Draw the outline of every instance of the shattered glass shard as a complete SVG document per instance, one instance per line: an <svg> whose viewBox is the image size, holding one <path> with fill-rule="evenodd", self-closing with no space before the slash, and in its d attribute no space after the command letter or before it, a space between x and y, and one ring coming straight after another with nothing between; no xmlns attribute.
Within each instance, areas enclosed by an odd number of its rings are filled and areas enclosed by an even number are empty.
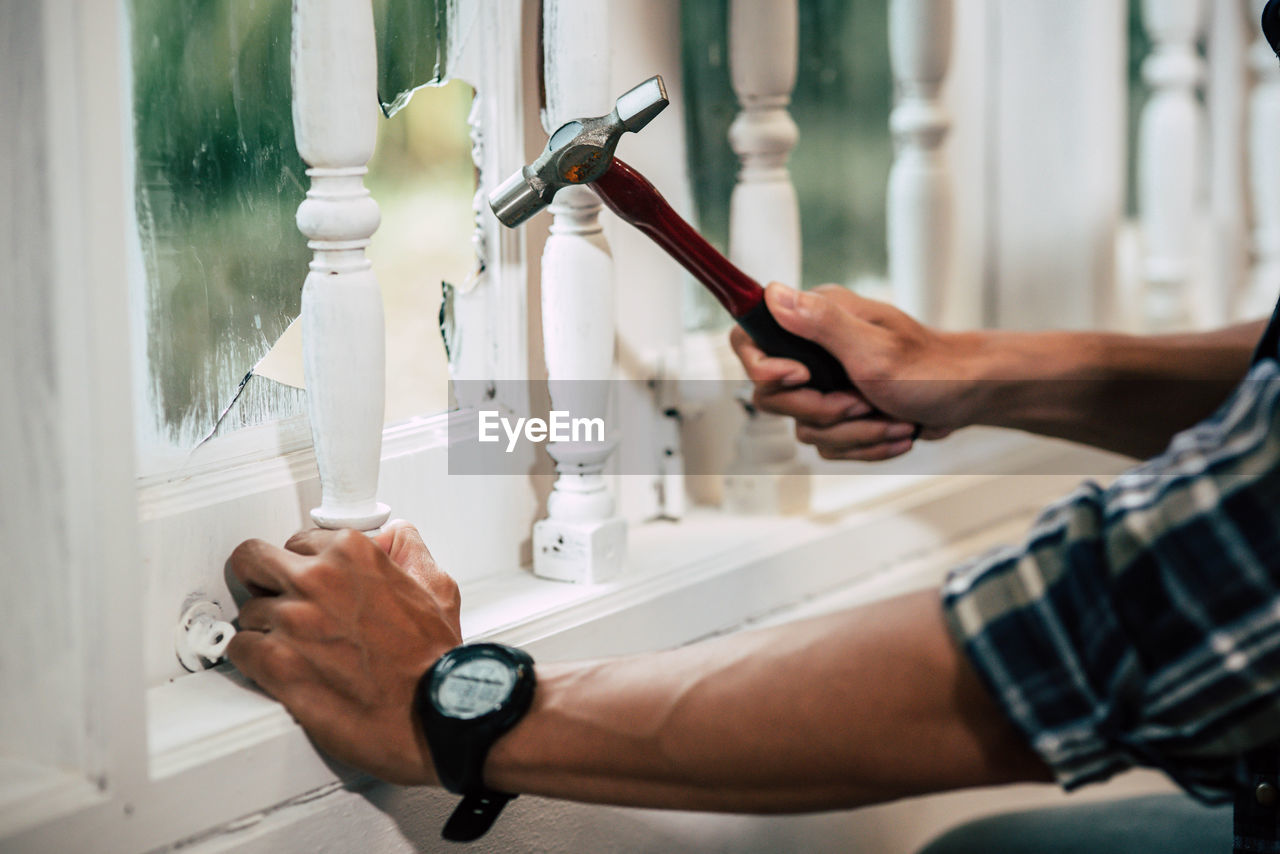
<svg viewBox="0 0 1280 854"><path fill-rule="evenodd" d="M252 374L294 388L305 389L302 349L302 321L300 317L293 321L268 352L252 369Z"/></svg>
<svg viewBox="0 0 1280 854"><path fill-rule="evenodd" d="M449 1L443 0L374 0L373 6L378 52L378 97L385 116L391 118L408 103L416 90L428 85L437 85L445 81L448 38Z"/></svg>

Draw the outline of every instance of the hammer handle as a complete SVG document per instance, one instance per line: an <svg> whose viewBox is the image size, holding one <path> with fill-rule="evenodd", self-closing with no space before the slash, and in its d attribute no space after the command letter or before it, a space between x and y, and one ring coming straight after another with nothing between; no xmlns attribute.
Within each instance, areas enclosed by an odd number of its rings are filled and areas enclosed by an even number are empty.
<svg viewBox="0 0 1280 854"><path fill-rule="evenodd" d="M770 355L799 361L809 369L811 379L808 385L823 392L852 389L853 385L839 360L815 343L785 330L769 312L761 285L729 261L673 210L653 185L632 167L615 157L609 169L591 185L604 202L614 213L646 234L709 289L762 350Z"/></svg>

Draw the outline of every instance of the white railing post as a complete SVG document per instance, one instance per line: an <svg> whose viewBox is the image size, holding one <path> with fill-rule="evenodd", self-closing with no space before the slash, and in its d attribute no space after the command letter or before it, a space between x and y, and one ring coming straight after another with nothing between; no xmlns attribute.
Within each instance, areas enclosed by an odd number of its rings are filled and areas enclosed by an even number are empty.
<svg viewBox="0 0 1280 854"><path fill-rule="evenodd" d="M1238 316L1245 318L1267 314L1271 310L1280 291L1280 155L1280 86L1280 63L1259 28L1258 36L1249 49L1250 65L1255 74L1255 84L1249 100L1248 157L1253 220L1252 250L1253 260L1247 291L1237 308ZM1267 0L1249 0L1255 28Z"/></svg>
<svg viewBox="0 0 1280 854"><path fill-rule="evenodd" d="M1246 130L1246 110L1248 91L1248 52L1250 32L1245 19L1252 4L1246 0L1217 0L1211 4L1207 45L1208 75L1206 87L1209 139L1208 208L1211 225L1206 274L1201 276L1191 297L1193 313L1202 326L1217 327L1231 321L1242 296L1247 275L1248 237Z"/></svg>
<svg viewBox="0 0 1280 854"><path fill-rule="evenodd" d="M1202 136L1204 132L1203 111L1197 99L1197 89L1203 78L1203 63L1196 49L1203 28L1204 8L1202 0L1142 0L1142 19L1154 47L1143 67L1144 78L1153 91L1141 118L1138 147L1138 197L1143 246L1143 276L1145 287L1145 320L1154 331L1184 327L1190 320L1190 288L1196 276L1198 249L1205 246L1196 223L1202 200Z"/></svg>
<svg viewBox="0 0 1280 854"><path fill-rule="evenodd" d="M372 12L369 0L294 0L292 40L293 118L298 151L310 168L311 187L297 214L297 223L314 253L302 295L303 350L310 419L322 488L322 504L310 513L320 527L371 530L384 524L390 510L376 500L384 409L385 342L381 293L364 250L380 221L379 209L362 182L377 136L376 54Z"/></svg>
<svg viewBox="0 0 1280 854"><path fill-rule="evenodd" d="M894 300L900 308L924 322L936 323L941 319L951 272L951 179L943 148L951 123L940 94L948 72L953 34L953 0L891 0L889 16L889 46L898 99L889 123L899 150L889 177L887 205L887 235L889 274Z"/></svg>
<svg viewBox="0 0 1280 854"><path fill-rule="evenodd" d="M573 418L604 418L609 405L609 383L613 374L615 333L613 263L600 221L601 201L588 186L570 186L559 191L549 209L554 218L542 257L541 292L543 340L553 410L568 411ZM538 575L559 580L593 582L608 580L625 565L627 524L619 515L604 470L615 443L600 443L547 443L559 474L548 500L548 517L535 523L533 537L534 571ZM547 0L542 4L545 96L544 126L549 134L569 119L608 114L618 93L611 92L608 5L594 0Z"/></svg>
<svg viewBox="0 0 1280 854"><path fill-rule="evenodd" d="M798 10L795 0L731 0L729 23L730 66L732 83L742 109L729 129L730 144L742 164L731 198L729 256L736 265L764 284L774 281L801 288L801 242L798 200L786 165L800 135L788 108L796 79L798 55ZM803 511L808 505L808 485L804 467L797 462L791 420L747 407L747 418L737 439L736 455L725 478L725 508L733 512L758 514Z"/></svg>

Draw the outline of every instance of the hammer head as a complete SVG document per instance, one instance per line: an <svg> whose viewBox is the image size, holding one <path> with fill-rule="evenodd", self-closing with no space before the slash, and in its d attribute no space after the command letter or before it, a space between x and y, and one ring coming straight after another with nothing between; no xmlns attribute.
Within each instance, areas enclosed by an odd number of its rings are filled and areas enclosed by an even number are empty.
<svg viewBox="0 0 1280 854"><path fill-rule="evenodd" d="M655 76L617 98L614 110L606 116L570 120L552 134L546 148L536 161L513 175L490 194L489 203L500 222L509 227L518 226L548 206L558 190L569 185L590 183L600 177L609 167L619 139L623 133L639 131L669 104L661 76Z"/></svg>

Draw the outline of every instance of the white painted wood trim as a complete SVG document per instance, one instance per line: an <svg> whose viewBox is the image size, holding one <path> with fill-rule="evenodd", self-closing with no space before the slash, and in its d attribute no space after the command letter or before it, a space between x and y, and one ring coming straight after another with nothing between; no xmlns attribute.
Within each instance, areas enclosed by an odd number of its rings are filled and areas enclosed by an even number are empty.
<svg viewBox="0 0 1280 854"><path fill-rule="evenodd" d="M787 164L801 134L788 109L797 74L799 17L796 0L732 0L729 13L729 66L740 110L729 130L729 143L740 160L740 171L731 195L729 259L763 284L776 280L796 288L801 287L801 238L799 204Z"/></svg>
<svg viewBox="0 0 1280 854"><path fill-rule="evenodd" d="M552 406L577 418L604 418L609 409L615 362L615 290L613 259L599 218L604 204L588 186L569 186L559 190L550 206L553 222L542 254L541 289L543 347ZM620 515L605 471L616 440L608 436L609 442L548 445L558 476L547 502L547 517L535 524L533 536L534 573L563 581L593 583L614 577L626 563L626 523ZM589 0L544 0L542 8L543 75L546 97L542 120L548 135L572 119L608 115L619 92L614 92L609 55L610 5Z"/></svg>
<svg viewBox="0 0 1280 854"><path fill-rule="evenodd" d="M996 68L990 61L991 27L989 20L999 10L987 0L956 0L954 7L952 61L941 95L946 111L956 118L944 144L944 156L951 167L954 210L961 213L953 217L951 282L942 301L940 325L953 329L973 329L992 323L988 275L988 238L991 171L1000 165L990 155L995 124L989 91Z"/></svg>
<svg viewBox="0 0 1280 854"><path fill-rule="evenodd" d="M1192 312L1202 326L1218 327L1234 320L1244 292L1248 269L1247 106L1249 83L1248 55L1252 34L1252 4L1246 0L1210 3L1207 54L1208 73L1205 96L1208 115L1209 153L1208 182L1209 247L1204 271L1191 294Z"/></svg>
<svg viewBox="0 0 1280 854"><path fill-rule="evenodd" d="M732 0L729 9L729 68L740 111L729 129L729 144L741 162L730 200L729 257L738 267L764 285L774 280L795 288L802 288L802 244L799 203L787 164L800 138L800 130L788 111L798 71L799 12L796 0ZM745 514L796 513L807 509L808 485L804 468L796 464L796 443L791 419L744 406L746 416L734 440L735 455L725 474L723 487L725 512Z"/></svg>
<svg viewBox="0 0 1280 854"><path fill-rule="evenodd" d="M1076 475L1007 476L994 474L884 480L888 486L817 518L734 519L704 509L679 526L656 523L635 530L632 568L614 583L585 587L543 581L517 572L464 584L464 634L470 639L495 639L528 647L538 660L627 653L681 644L780 612L798 602L860 585L872 596L937 583L945 569L971 552L956 547L956 538L967 538L971 548L985 547L990 537L1020 533L1045 501L1066 491L1079 480ZM148 805L147 820L123 827L104 852L138 850L162 842L180 822L161 813L201 790L211 806L201 816L210 826L310 792L324 793L352 776L326 764L280 707L228 673L212 671L154 689L149 696L153 769L165 792ZM1058 445L1002 433L998 457L1022 457L1016 473L1097 468L1096 456ZM247 770L266 761L288 773L256 776ZM192 720L182 712L194 704L218 713ZM849 593L850 605L862 595Z"/></svg>
<svg viewBox="0 0 1280 854"><path fill-rule="evenodd" d="M156 484L138 493L139 524L145 581L141 609L146 616L144 654L146 685L153 686L184 675L172 650L172 626L193 597L217 603L227 616L236 613L223 564L228 553L249 535L280 544L295 531L307 526L306 513L320 492L314 453L306 447L272 460L246 460L238 465L215 467L187 479ZM380 473L381 491L404 516L417 524L440 560L448 560L463 581L527 562L527 536L537 506L532 484L524 477L449 476L452 447L478 435L477 411L465 410L398 425L386 431ZM483 514L491 533L481 539L474 536L475 514ZM533 465L532 445L518 451L525 456L516 467Z"/></svg>
<svg viewBox="0 0 1280 854"><path fill-rule="evenodd" d="M303 356L310 421L322 487L321 504L309 513L316 524L325 528L377 529L389 518L390 508L376 500L385 386L385 337L381 293L365 250L380 221L380 212L362 181L376 144L378 125L377 66L373 16L369 0L298 0L293 7L292 47L293 121L298 151L310 168L311 187L298 210L297 223L314 254L302 293Z"/></svg>
<svg viewBox="0 0 1280 854"><path fill-rule="evenodd" d="M1154 332L1186 327L1191 321L1190 293L1200 271L1197 264L1204 242L1198 227L1204 206L1203 111L1196 97L1204 78L1204 66L1196 45L1203 32L1205 6L1201 0L1143 0L1141 7L1144 25L1153 43L1152 53L1143 66L1143 78L1153 90L1140 120L1138 150L1138 193L1144 252L1145 318Z"/></svg>
<svg viewBox="0 0 1280 854"><path fill-rule="evenodd" d="M51 245L49 281L32 282L52 295L59 415L64 431L55 461L66 477L55 489L75 588L68 592L81 627L76 656L64 664L82 675L83 699L67 697L83 716L85 748L78 773L54 775L39 767L20 772L8 764L3 770L5 791L39 795L0 802L0 848L25 851L32 832L46 841L30 844L37 850L95 850L106 831L151 822L153 808L170 816L161 822L185 836L201 827L203 798L195 787L185 791L188 802L176 801L149 779L143 659L171 656L171 638L158 646L145 640L148 630L169 631L168 607L152 609L142 591L151 589L149 575L178 578L199 561L221 582L222 543L256 534L277 537L304 524L298 494L314 495L314 455L307 449L304 420L208 444L183 470L141 482L135 481L128 335L129 275L124 228L133 206L128 125L132 108L128 24L122 3L38 0L39 31L24 34L43 50L46 75L23 79L41 88L43 101L51 107L38 133L46 142L43 164L5 164L46 171L51 214L26 223ZM483 563L517 566L534 504L528 483L513 478L480 491L474 478L452 487L455 504L421 484L442 480L447 472L447 424L475 414L457 413L389 429L383 457L396 459L391 492L414 492L441 505L423 510L424 527L459 528L457 514L483 505L509 536ZM524 379L524 268L519 233L495 228L497 250L485 272L490 298L467 337L503 377ZM483 148L490 153L520 148L520 5L518 0L486 0L477 16L484 37L474 41L507 60L478 65L477 78L514 69L496 80L484 115L493 117L498 142ZM298 515L284 533L254 515L253 492L270 488L294 499L276 502L275 515ZM164 547L148 552L139 546L139 498L148 518L163 528ZM218 484L221 508L196 486ZM213 514L193 527L183 527L193 510Z"/></svg>
<svg viewBox="0 0 1280 854"><path fill-rule="evenodd" d="M952 123L941 94L949 70L953 38L953 0L889 0L889 43L898 100L889 121L898 150L889 178L887 221L889 272L895 304L924 323L939 323L950 283L953 228L950 166L944 155L944 145Z"/></svg>
<svg viewBox="0 0 1280 854"><path fill-rule="evenodd" d="M48 194L48 218L27 216L16 222L15 235L33 234L47 250L51 264L48 281L13 283L12 287L35 288L50 296L55 376L46 389L62 431L50 462L59 473L28 499L39 499L52 518L61 520L58 534L66 545L67 608L78 624L74 649L62 665L76 674L80 691L62 699L73 707L80 731L64 735L83 744L73 770L31 803L25 798L0 804L0 840L21 828L81 809L120 808L146 778L142 683L136 662L142 644L139 621L117 618L136 609L137 558L132 496L133 462L129 351L122 329L128 329L128 277L121 223L133 206L122 163L126 138L126 64L122 48L126 27L119 4L44 0L28 21L32 30L18 33L44 53L41 73L10 77L35 87L48 108L42 123L28 129L44 142L42 162L1 164L0 168L29 168ZM6 572L31 573L40 563L23 551L24 538L6 539ZM26 448L14 447L12 465L23 466ZM25 317L0 317L0 323L22 323Z"/></svg>

